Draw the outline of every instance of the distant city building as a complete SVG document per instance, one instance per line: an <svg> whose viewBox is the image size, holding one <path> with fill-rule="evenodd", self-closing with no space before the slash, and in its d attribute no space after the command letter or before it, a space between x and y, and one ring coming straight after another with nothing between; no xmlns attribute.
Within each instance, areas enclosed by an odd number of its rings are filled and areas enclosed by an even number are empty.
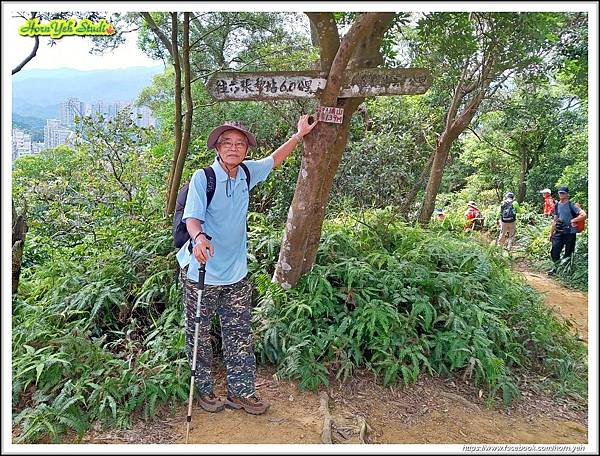
<svg viewBox="0 0 600 456"><path fill-rule="evenodd" d="M115 103L111 103L107 105L107 113L106 120L110 120L115 118L119 110L118 107L119 106Z"/></svg>
<svg viewBox="0 0 600 456"><path fill-rule="evenodd" d="M132 119L137 126L145 128L155 127L156 123L156 119L152 117L152 113L149 107L145 106L137 107L132 109L132 113L131 115Z"/></svg>
<svg viewBox="0 0 600 456"><path fill-rule="evenodd" d="M118 113L126 109L131 110L131 120L138 126L146 128L152 126L156 126L156 119L152 116L152 112L147 106L133 107L131 102L121 101L109 103L103 101L99 101L91 104L87 114L90 117L95 120L99 119L101 115L105 122L106 121L115 119Z"/></svg>
<svg viewBox="0 0 600 456"><path fill-rule="evenodd" d="M61 128L61 124L59 119L46 119L46 125L44 128L44 140L45 148L49 148L56 147L52 144L53 132Z"/></svg>
<svg viewBox="0 0 600 456"><path fill-rule="evenodd" d="M62 144L66 143L67 139L72 132L72 131L62 126L60 120L56 119L49 119L46 121L46 125L44 129L44 142L45 148L54 148Z"/></svg>
<svg viewBox="0 0 600 456"><path fill-rule="evenodd" d="M102 101L97 101L99 102L93 103L91 105L89 116L94 120L96 120L101 116L105 118L108 116L108 108L106 104Z"/></svg>
<svg viewBox="0 0 600 456"><path fill-rule="evenodd" d="M45 149L45 143L43 142L33 142L32 145L32 154L38 154L43 150Z"/></svg>
<svg viewBox="0 0 600 456"><path fill-rule="evenodd" d="M131 103L130 102L122 101L117 101L119 102L115 102L108 104L108 119L111 120L115 118L116 118L117 114L123 110L126 109L130 109L131 105Z"/></svg>
<svg viewBox="0 0 600 456"><path fill-rule="evenodd" d="M39 153L45 149L54 148L65 143L71 147L76 147L79 142L75 133L76 127L75 119L86 116L98 121L101 115L105 122L116 118L117 114L125 109L129 109L131 119L136 125L143 128L156 127L157 121L152 115L150 108L146 106L134 107L131 102L119 101L108 103L102 100L89 104L82 101L75 97L68 97L65 102L60 103L59 119L46 119L46 124L44 128L44 142L32 142L31 135L17 129L12 129L12 156L13 164L17 157Z"/></svg>
<svg viewBox="0 0 600 456"><path fill-rule="evenodd" d="M32 148L31 135L17 129L12 129L12 159L13 163L18 157L32 154Z"/></svg>
<svg viewBox="0 0 600 456"><path fill-rule="evenodd" d="M44 149L51 149L63 144L73 147L77 146L77 135L73 132L77 129L75 122L76 117L89 116L95 121L102 117L105 122L116 118L117 114L125 109L129 109L131 120L138 126L144 128L155 127L158 121L153 117L150 108L146 106L134 107L131 102L121 101L108 103L102 100L89 104L81 101L75 97L69 97L66 101L60 104L60 119L47 119L44 129L44 142L32 142L31 136L17 129L13 129L12 159L15 160L20 156L38 153Z"/></svg>
<svg viewBox="0 0 600 456"><path fill-rule="evenodd" d="M92 104L89 111L89 115L92 119L97 120L101 115L105 121L114 119L119 112L124 109L130 107L130 102L122 101L107 103L102 100Z"/></svg>
<svg viewBox="0 0 600 456"><path fill-rule="evenodd" d="M74 97L69 97L66 102L60 104L60 121L63 127L70 129L73 129L75 126L75 118L77 117L81 118L85 115L86 111L86 104L78 99Z"/></svg>

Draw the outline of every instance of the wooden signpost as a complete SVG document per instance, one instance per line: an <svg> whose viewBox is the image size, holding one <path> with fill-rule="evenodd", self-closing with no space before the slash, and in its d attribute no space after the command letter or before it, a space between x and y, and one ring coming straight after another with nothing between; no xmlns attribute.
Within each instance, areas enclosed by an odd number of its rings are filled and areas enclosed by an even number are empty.
<svg viewBox="0 0 600 456"><path fill-rule="evenodd" d="M271 100L310 98L317 97L325 87L327 79L327 74L317 71L305 71L303 72L258 72L254 73L234 72L225 72L215 73L209 80L206 87L210 94L216 101ZM398 95L413 95L425 93L432 83L432 77L429 70L417 68L403 69L390 69L374 68L346 72L339 98ZM319 106L317 110L317 120L336 123L342 123L343 117L343 108Z"/></svg>

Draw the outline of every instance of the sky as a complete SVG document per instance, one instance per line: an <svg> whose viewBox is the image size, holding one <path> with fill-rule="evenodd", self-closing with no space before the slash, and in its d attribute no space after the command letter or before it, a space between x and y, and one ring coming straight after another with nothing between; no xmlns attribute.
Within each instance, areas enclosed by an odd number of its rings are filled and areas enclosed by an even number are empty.
<svg viewBox="0 0 600 456"><path fill-rule="evenodd" d="M597 98L598 76L598 2L592 2L343 2L248 2L195 2L193 9L243 11L250 9L264 11L387 11L391 10L418 11L451 11L488 10L505 11L576 10L589 12L590 98L589 102L590 122L589 151L590 195L589 219L590 303L594 303L590 308L589 358L596 359L598 355L597 308L598 285L597 276L598 253L597 249L599 208L597 196L598 140L598 102ZM11 11L56 11L99 10L105 9L125 11L183 11L191 8L191 2L175 3L148 2L76 3L43 2L43 6L32 2L2 2L2 112L8 114L11 110L11 69L30 53L33 46L33 38L22 37L16 32L23 19L13 19ZM10 353L11 339L10 251L11 195L11 153L3 153L11 149L11 115L2 115L2 122L2 236L2 372L2 436L11 435L10 405L11 383ZM47 46L47 39L41 39L37 55L23 69L70 68L85 70L161 65L162 61L153 61L136 48L134 32L130 39L115 52L99 56L89 55L89 42L78 37L62 37L54 47ZM589 436L598 448L596 401L590 399ZM15 446L5 443L11 452L36 452L49 449L44 445L40 447ZM590 366L590 384L593 391L597 390L598 364L593 362ZM68 448L52 447L51 452L69 453L83 449L78 445ZM160 445L155 448L134 448L149 454L167 450ZM396 452L397 448L386 451L376 446L371 451ZM123 445L122 452L135 450ZM3 453L6 448L3 438Z"/></svg>
<svg viewBox="0 0 600 456"><path fill-rule="evenodd" d="M81 70L113 69L140 66L154 66L161 65L162 61L155 61L146 56L136 45L137 32L128 33L127 42L119 47L113 52L98 56L89 54L90 40L75 36L66 36L56 41L55 45L50 48L48 38L42 36L37 54L22 70L35 69L70 68ZM3 2L3 14L2 23L3 33L10 45L3 45L3 66L14 68L32 51L34 38L20 36L17 31L20 25L24 25L24 19L15 16L15 11L28 11L35 10L35 4L25 5L21 2ZM81 3L70 3L46 2L36 10L48 11L107 10L137 11L142 10L183 10L188 4L169 3L169 7L159 2L129 3L117 2L109 4L97 2ZM204 10L260 10L293 11L322 10L324 2L320 2L322 6L300 2L273 2L269 3L251 2L205 2L195 7ZM426 8L422 2L413 3L403 2L368 2L369 10L389 10L391 5L402 5L401 9L409 11L418 11ZM437 4L430 9L440 10L444 9L465 10L468 2L450 2L449 5ZM365 4L361 2L350 2L343 5L343 10L361 10ZM339 2L327 2L332 6L331 10L341 10ZM515 9L505 3L501 9ZM578 10L577 6L564 7L564 10L569 9ZM528 2L521 2L521 8Z"/></svg>
<svg viewBox="0 0 600 456"><path fill-rule="evenodd" d="M35 57L21 70L40 69L70 68L81 70L113 69L142 66L147 67L162 65L162 61L151 60L136 46L137 32L128 33L126 42L118 47L115 51L106 53L100 56L90 54L91 42L88 38L73 36L65 36L57 40L55 45L50 46L48 37L40 37L40 44ZM6 47L6 64L13 68L19 64L33 49L34 41L33 37L20 36L17 32L18 28L25 23L24 19L12 15L6 26L14 32L11 37L11 45Z"/></svg>

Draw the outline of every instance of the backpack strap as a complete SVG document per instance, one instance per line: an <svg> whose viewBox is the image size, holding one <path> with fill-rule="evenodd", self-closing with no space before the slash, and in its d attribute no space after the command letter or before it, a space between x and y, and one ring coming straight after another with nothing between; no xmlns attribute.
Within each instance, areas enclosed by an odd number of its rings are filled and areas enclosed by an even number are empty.
<svg viewBox="0 0 600 456"><path fill-rule="evenodd" d="M207 209L210 204L213 198L215 192L216 186L216 177L214 169L210 166L203 168L207 181Z"/></svg>
<svg viewBox="0 0 600 456"><path fill-rule="evenodd" d="M572 218L574 218L578 216L574 209L574 204L570 199L569 201L569 206ZM559 201L556 201L555 199L554 214L557 215L558 215L558 207Z"/></svg>
<svg viewBox="0 0 600 456"><path fill-rule="evenodd" d="M578 216L574 209L574 204L570 199L569 201L569 205L571 213L572 218L574 218Z"/></svg>
<svg viewBox="0 0 600 456"><path fill-rule="evenodd" d="M215 192L216 186L216 175L214 169L210 166L203 168L207 181L207 209L210 204L213 198ZM239 164L246 176L246 180L249 191L250 189L250 173L248 168L243 162Z"/></svg>
<svg viewBox="0 0 600 456"><path fill-rule="evenodd" d="M248 167L247 167L244 162L240 163L240 166L243 170L246 176L246 180L248 189L248 193L250 193L250 173ZM246 230L247 234L249 230L248 226L248 222L246 218Z"/></svg>
<svg viewBox="0 0 600 456"><path fill-rule="evenodd" d="M246 180L248 188L248 191L250 191L250 173L248 167L247 167L244 162L240 163L240 166L243 170L246 176Z"/></svg>

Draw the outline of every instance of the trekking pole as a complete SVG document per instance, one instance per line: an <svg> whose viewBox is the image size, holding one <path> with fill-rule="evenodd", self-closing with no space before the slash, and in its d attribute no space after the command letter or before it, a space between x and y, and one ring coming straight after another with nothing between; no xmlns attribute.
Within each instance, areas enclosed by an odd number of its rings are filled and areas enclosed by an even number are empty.
<svg viewBox="0 0 600 456"><path fill-rule="evenodd" d="M199 275L198 286L199 286L196 310L195 319L194 341L192 365L190 384L189 398L187 418L187 426L185 443L188 443L189 432L192 415L192 411L194 387L195 376L197 357L198 335L199 331L200 315L201 303L205 279L205 264L201 262L199 269Z"/></svg>

